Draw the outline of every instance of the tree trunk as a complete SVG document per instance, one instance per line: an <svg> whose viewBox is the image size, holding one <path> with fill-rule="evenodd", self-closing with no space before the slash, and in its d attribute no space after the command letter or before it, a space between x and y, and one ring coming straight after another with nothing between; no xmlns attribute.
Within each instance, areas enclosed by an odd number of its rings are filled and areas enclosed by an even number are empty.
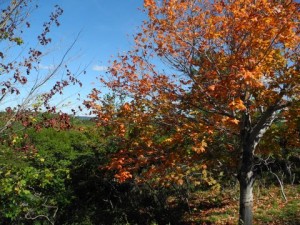
<svg viewBox="0 0 300 225"><path fill-rule="evenodd" d="M268 107L254 126L251 121L251 117L247 110L243 116L240 131L241 143L242 157L238 175L238 179L240 184L240 194L239 225L252 225L253 221L253 186L255 181L256 175L256 170L254 160L254 151L256 147L265 133L270 127L276 117L276 112L280 109L279 104L279 100L275 105Z"/></svg>
<svg viewBox="0 0 300 225"><path fill-rule="evenodd" d="M246 176L240 176L239 180L240 184L240 191L239 220L239 225L252 225L253 219L253 212L252 214L253 206L253 186L254 180L252 171L251 171L246 174Z"/></svg>
<svg viewBox="0 0 300 225"><path fill-rule="evenodd" d="M238 178L240 184L240 188L239 221L239 225L252 225L253 219L253 212L252 214L253 206L253 187L255 179L254 156L253 154L254 150L253 146L249 142L245 141L242 146L242 157Z"/></svg>

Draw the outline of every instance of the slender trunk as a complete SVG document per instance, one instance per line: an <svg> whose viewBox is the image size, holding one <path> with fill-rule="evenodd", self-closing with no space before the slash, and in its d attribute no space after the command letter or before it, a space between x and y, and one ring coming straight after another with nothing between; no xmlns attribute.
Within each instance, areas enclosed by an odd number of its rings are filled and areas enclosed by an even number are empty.
<svg viewBox="0 0 300 225"><path fill-rule="evenodd" d="M262 114L258 121L254 124L252 123L250 114L246 111L243 116L241 125L240 136L242 155L242 157L238 175L238 179L240 184L240 198L239 221L239 225L252 225L253 221L253 187L255 180L255 172L256 170L254 160L254 151L256 147L267 130L269 129L277 115L277 111L281 109L280 102L280 98L274 105L267 108Z"/></svg>
<svg viewBox="0 0 300 225"><path fill-rule="evenodd" d="M253 186L254 180L252 179L249 180L247 176L245 177L240 177L240 191L239 220L239 225L252 225L253 219L253 211L252 213L253 207ZM252 176L251 172L249 172L250 174L248 175Z"/></svg>
<svg viewBox="0 0 300 225"><path fill-rule="evenodd" d="M253 146L252 148L250 144L244 143L243 148L243 152L241 164L239 173L238 178L240 184L240 188L239 221L239 225L252 225L253 221L253 187L255 179L254 163L253 150Z"/></svg>

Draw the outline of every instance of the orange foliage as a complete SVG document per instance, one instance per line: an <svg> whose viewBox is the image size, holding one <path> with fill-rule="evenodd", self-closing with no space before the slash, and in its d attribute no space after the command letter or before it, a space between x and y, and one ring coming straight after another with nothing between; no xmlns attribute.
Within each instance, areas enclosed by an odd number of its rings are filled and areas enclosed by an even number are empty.
<svg viewBox="0 0 300 225"><path fill-rule="evenodd" d="M215 133L225 133L228 139L238 140L247 125L250 131L262 124L262 119L271 109L279 114L293 105L299 105L300 88L299 61L300 38L299 33L299 4L294 1L252 0L215 1L203 0L165 0L161 1L145 0L144 6L149 18L144 24L141 32L135 38L136 47L113 62L110 68L110 80L101 79L112 90L128 100L115 111L111 111L98 101L99 95L94 91L91 95L89 104L98 116L100 125L112 127L110 135L119 135L122 139L122 151L117 153L108 168L115 170L120 181L134 177L139 181L150 178L176 180L177 184L182 184L189 168L195 168L195 173L203 170L204 158L202 157L214 141ZM169 74L156 68L153 62L158 56L175 71Z"/></svg>

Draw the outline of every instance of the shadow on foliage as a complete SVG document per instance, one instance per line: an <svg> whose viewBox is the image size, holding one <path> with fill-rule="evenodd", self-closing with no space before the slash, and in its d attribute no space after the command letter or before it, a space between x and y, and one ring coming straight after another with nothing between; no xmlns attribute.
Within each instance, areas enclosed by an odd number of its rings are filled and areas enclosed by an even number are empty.
<svg viewBox="0 0 300 225"><path fill-rule="evenodd" d="M100 161L95 159L100 158L93 155L87 155L80 158L75 163L74 161L69 188L74 190L72 202L66 209L61 209L65 213L58 217L57 224L111 224L154 224L179 224L183 215L188 209L187 204L183 201L174 205L166 204L168 197L174 194L174 190L166 189L155 189L146 184L141 185L137 185L132 182L128 182L121 184L114 181L112 176L105 174L98 170L98 165L102 165Z"/></svg>

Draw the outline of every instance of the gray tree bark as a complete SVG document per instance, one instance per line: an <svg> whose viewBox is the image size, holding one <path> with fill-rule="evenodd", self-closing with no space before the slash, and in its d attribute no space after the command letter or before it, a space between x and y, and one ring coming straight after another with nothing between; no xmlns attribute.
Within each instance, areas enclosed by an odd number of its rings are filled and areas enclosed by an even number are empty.
<svg viewBox="0 0 300 225"><path fill-rule="evenodd" d="M239 224L242 225L252 225L253 221L253 184L246 182L244 180L240 182L240 206L239 215L240 213Z"/></svg>
<svg viewBox="0 0 300 225"><path fill-rule="evenodd" d="M238 177L239 182L240 186L240 194L239 225L252 225L253 221L253 186L256 178L254 156L256 147L265 133L269 128L273 122L276 117L276 112L278 109L273 106L268 108L254 126L253 125L249 114L245 113L243 119L241 126L241 133L240 131L241 143L242 157L239 170Z"/></svg>
<svg viewBox="0 0 300 225"><path fill-rule="evenodd" d="M238 176L238 178L240 186L240 194L239 215L239 225L252 225L253 221L253 187L255 180L255 172L253 166L254 164L253 149L249 148L245 142L246 147L244 145L241 167Z"/></svg>

